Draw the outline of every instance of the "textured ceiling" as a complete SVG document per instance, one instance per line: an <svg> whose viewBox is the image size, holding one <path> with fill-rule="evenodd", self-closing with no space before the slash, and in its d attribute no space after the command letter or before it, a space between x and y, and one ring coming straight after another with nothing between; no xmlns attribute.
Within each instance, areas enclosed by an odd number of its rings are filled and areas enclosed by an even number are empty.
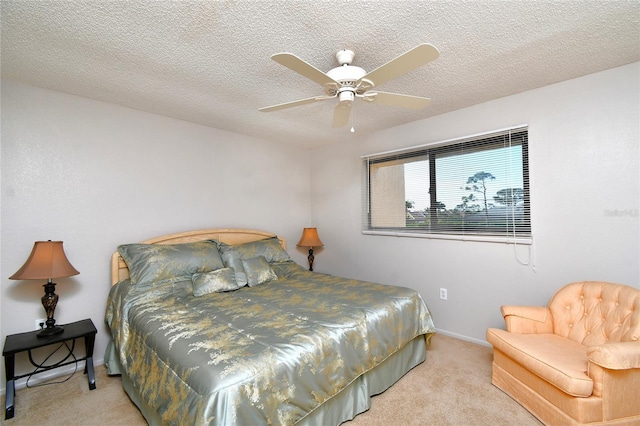
<svg viewBox="0 0 640 426"><path fill-rule="evenodd" d="M362 1L313 0L303 1L149 1L133 0L126 2L1 0L2 28L1 74L4 78L181 119L233 132L312 147L353 138L347 127L332 129L333 100L265 114L257 108L323 94L321 86L270 60L272 53L291 52L324 72L336 66L334 55L339 49L352 49L356 54L354 64L370 71L421 43L431 43L440 50L440 58L381 86L379 90L430 97L433 101L425 110L413 111L355 101L353 109L356 134L361 135L640 60L640 3L636 1Z"/></svg>

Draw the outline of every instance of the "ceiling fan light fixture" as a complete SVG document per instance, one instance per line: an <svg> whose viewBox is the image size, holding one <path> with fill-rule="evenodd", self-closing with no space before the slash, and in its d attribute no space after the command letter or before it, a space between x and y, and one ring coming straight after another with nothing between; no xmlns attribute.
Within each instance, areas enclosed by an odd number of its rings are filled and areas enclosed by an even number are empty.
<svg viewBox="0 0 640 426"><path fill-rule="evenodd" d="M352 103L355 97L354 92L350 90L341 90L339 93L339 100L341 104L344 102Z"/></svg>

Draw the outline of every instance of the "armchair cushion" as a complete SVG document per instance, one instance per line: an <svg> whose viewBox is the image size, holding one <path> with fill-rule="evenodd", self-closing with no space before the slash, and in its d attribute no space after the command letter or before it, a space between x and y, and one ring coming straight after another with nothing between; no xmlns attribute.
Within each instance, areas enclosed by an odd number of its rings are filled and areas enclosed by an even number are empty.
<svg viewBox="0 0 640 426"><path fill-rule="evenodd" d="M527 369L569 395L580 397L589 397L593 391L593 381L587 374L587 366L586 347L578 343L554 334L526 334L512 333L498 329L488 329L487 338L494 348L501 351Z"/></svg>

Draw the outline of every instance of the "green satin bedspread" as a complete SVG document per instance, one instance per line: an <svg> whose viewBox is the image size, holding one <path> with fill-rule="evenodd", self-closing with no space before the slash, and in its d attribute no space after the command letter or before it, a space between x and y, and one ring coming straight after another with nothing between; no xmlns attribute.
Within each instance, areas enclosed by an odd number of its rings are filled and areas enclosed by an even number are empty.
<svg viewBox="0 0 640 426"><path fill-rule="evenodd" d="M419 293L410 289L346 279L308 271L293 262L272 264L279 279L254 287L244 287L235 291L193 297L191 281L162 284L150 287L134 287L126 280L113 287L109 296L106 317L122 367L135 388L162 419L163 424L226 424L247 425L270 424L294 424L343 389L356 378L373 368L417 336L435 332L430 313Z"/></svg>

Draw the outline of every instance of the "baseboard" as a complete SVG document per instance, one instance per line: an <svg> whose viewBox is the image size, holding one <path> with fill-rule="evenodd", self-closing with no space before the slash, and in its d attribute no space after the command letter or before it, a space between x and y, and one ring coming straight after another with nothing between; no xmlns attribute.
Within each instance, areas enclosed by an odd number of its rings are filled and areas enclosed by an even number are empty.
<svg viewBox="0 0 640 426"><path fill-rule="evenodd" d="M440 334L455 338L461 340L467 341L473 343L478 344L482 346L488 347L492 347L486 340L482 340L459 334L436 328L436 332Z"/></svg>

